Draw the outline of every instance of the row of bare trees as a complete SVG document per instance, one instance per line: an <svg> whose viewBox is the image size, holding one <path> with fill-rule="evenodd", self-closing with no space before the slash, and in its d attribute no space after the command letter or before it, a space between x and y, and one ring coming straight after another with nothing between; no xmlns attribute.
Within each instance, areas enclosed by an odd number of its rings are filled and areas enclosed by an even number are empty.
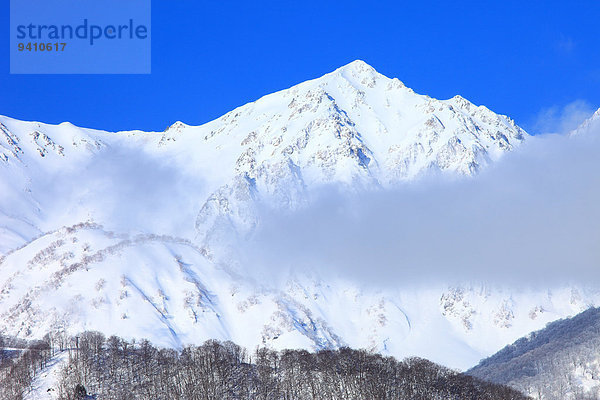
<svg viewBox="0 0 600 400"><path fill-rule="evenodd" d="M86 391L104 400L151 399L221 400L234 399L281 400L304 399L335 400L363 399L464 400L519 400L527 398L511 388L485 382L456 372L420 358L412 358L402 361L365 351L346 348L335 350L325 350L314 353L302 350L273 351L262 347L251 354L232 342L207 341L202 346L188 346L179 351L154 347L148 341L134 342L112 336L107 339L98 332L86 332L77 338L77 351L72 352L64 368L58 391L63 400L79 400Z"/></svg>

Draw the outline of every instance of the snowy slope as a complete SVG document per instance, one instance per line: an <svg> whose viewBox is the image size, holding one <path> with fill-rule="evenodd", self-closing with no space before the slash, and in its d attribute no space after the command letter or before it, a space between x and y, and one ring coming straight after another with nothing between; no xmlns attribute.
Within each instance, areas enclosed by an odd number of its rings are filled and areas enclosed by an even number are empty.
<svg viewBox="0 0 600 400"><path fill-rule="evenodd" d="M581 135L592 134L600 129L600 109L597 109L591 117L586 120L579 126L577 128L570 132L570 135Z"/></svg>
<svg viewBox="0 0 600 400"><path fill-rule="evenodd" d="M40 337L50 330L96 330L128 337L146 337L161 345L177 347L186 343L199 343L209 338L230 339L250 349L258 345L269 345L276 348L299 347L315 349L345 345L375 350L401 357L419 355L443 362L454 367L465 368L518 337L561 316L574 314L584 309L590 299L599 300L598 292L580 292L566 288L552 293L524 291L505 291L480 285L450 288L440 287L374 291L344 280L324 281L309 277L295 277L280 287L243 278L217 267L204 256L202 250L182 239L155 235L122 235L107 231L95 224L81 224L42 236L23 249L7 256L2 265L3 284L0 291L5 333L28 337Z"/></svg>
<svg viewBox="0 0 600 400"><path fill-rule="evenodd" d="M27 392L23 398L25 400L55 400L59 398L59 384L63 368L69 363L68 355L68 351L64 351L56 354L50 359L47 366L40 371L38 373L34 379L32 386L29 392Z"/></svg>
<svg viewBox="0 0 600 400"><path fill-rule="evenodd" d="M257 346L321 348L344 345L367 348L398 356L419 355L451 366L465 368L517 338L557 318L575 313L599 299L596 291L564 288L552 292L517 292L471 284L450 288L438 285L375 290L341 279L324 280L317 276L291 276L282 282L257 279L233 252L237 244L246 240L260 223L259 207L265 204L285 211L310 206L313 192L323 185L334 185L348 191L383 190L431 173L472 175L527 139L527 134L507 118L457 96L445 101L417 94L399 81L382 76L364 62L356 61L325 76L264 97L199 127L177 122L163 132L108 132L79 128L67 123L55 126L0 117L0 285L0 331L25 337L39 337L52 329L82 330L91 329L129 337L146 337L159 344L171 346L213 338L230 339L251 349Z"/></svg>

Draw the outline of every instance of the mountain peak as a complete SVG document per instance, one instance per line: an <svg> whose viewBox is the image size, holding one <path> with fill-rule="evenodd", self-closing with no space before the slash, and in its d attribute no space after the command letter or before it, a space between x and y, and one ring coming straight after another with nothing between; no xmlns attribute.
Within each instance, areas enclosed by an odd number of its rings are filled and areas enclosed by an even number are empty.
<svg viewBox="0 0 600 400"><path fill-rule="evenodd" d="M365 62L361 60L357 59L337 69L336 71L345 72L351 72L366 73L364 72L376 73L377 71L371 66Z"/></svg>
<svg viewBox="0 0 600 400"><path fill-rule="evenodd" d="M580 134L594 130L597 131L600 126L600 108L595 111L593 115L592 115L584 121L576 128L569 133L569 135L576 135Z"/></svg>

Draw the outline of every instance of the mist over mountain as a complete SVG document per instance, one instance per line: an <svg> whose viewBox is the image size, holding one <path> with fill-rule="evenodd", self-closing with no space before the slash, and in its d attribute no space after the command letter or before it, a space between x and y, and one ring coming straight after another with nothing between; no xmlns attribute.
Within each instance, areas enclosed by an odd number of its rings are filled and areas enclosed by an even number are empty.
<svg viewBox="0 0 600 400"><path fill-rule="evenodd" d="M597 155L600 151L600 127L592 128L588 120L577 135L545 135L530 137L518 150L508 154L473 177L448 177L435 174L388 189L364 190L350 194L333 186L316 191L311 207L292 213L266 209L261 216L262 223L256 235L249 241L248 252L253 257L276 269L286 259L291 269L298 271L309 269L325 274L335 273L380 286L388 286L469 281L487 282L518 287L550 287L566 283L581 284L600 281L598 244L600 240L600 231L596 222L600 220L600 179Z"/></svg>

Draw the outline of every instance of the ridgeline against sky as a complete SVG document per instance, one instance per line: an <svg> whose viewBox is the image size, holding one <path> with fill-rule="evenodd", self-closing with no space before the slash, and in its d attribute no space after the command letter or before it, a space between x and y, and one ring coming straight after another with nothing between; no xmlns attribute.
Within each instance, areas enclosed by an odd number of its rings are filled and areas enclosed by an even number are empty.
<svg viewBox="0 0 600 400"><path fill-rule="evenodd" d="M355 59L363 59L387 76L397 77L418 92L444 99L460 94L477 104L484 104L497 112L511 116L530 133L544 133L549 127L544 121L552 120L554 127L567 120L565 129L574 128L573 118L580 122L600 105L600 53L597 42L597 22L600 17L600 3L590 0L570 4L555 0L526 2L511 0L498 3L460 2L411 3L402 1L368 2L307 1L300 3L269 1L257 3L244 1L210 2L156 0L152 2L152 75L8 75L8 57L2 58L0 113L23 120L38 120L50 123L69 121L77 125L110 130L138 129L160 131L178 119L195 126L207 122L234 108L267 94L319 76ZM1 54L8 54L8 37L0 42ZM8 25L9 13L1 13L0 20L4 26Z"/></svg>

